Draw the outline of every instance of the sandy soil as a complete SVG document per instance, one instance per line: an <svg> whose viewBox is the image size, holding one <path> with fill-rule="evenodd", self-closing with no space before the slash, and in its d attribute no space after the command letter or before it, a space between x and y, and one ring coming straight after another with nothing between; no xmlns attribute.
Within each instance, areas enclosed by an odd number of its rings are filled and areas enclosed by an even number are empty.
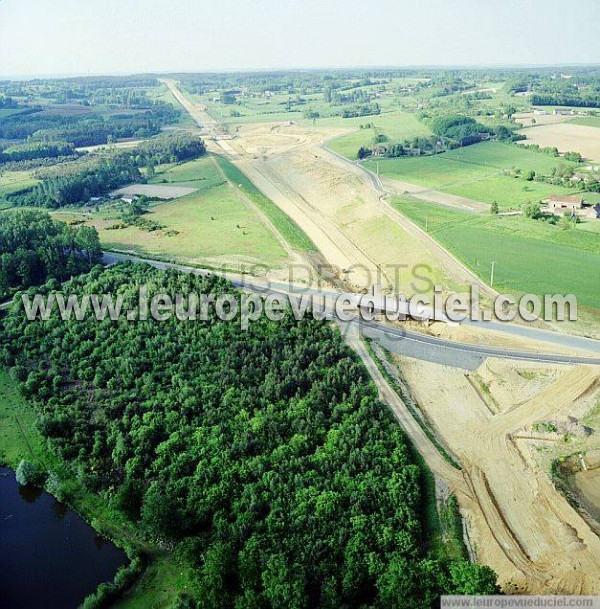
<svg viewBox="0 0 600 609"><path fill-rule="evenodd" d="M324 142L348 130L300 126L290 122L268 123L240 126L233 135L224 137L214 119L208 116L204 107L190 103L170 80L166 82L175 96L203 127L209 150L224 154L246 174L257 186L295 221L313 241L327 262L334 277L347 289L363 291L377 283L388 289L409 294L428 291L436 284L443 284L448 290L462 291L473 282L480 283L484 292L490 290L441 246L390 207L373 188L371 181L361 168L338 158L321 147ZM418 281L417 275L424 276L428 281Z"/></svg>
<svg viewBox="0 0 600 609"><path fill-rule="evenodd" d="M600 467L596 469L578 472L574 477L574 482L579 494L593 517L600 521Z"/></svg>
<svg viewBox="0 0 600 609"><path fill-rule="evenodd" d="M599 128L573 124L568 122L564 122L557 124L539 125L533 128L520 130L520 132L527 136L527 140L520 142L525 144L530 143L535 143L541 146L556 146L560 152L573 151L579 152L584 156L586 160L596 161L600 161L600 135Z"/></svg>
<svg viewBox="0 0 600 609"><path fill-rule="evenodd" d="M467 491L457 489L458 499L468 523L469 533L479 559L497 570L500 583L506 592L600 594L600 541L583 519L554 487L547 472L535 466L535 443L513 439L519 431L537 421L569 414L577 403L599 393L600 368L587 366L563 367L489 360L476 372L487 389L478 392L469 379L453 369L398 356L398 366L426 416L442 440L458 458L463 468ZM497 405L497 412L492 412L482 397L482 392Z"/></svg>
<svg viewBox="0 0 600 609"><path fill-rule="evenodd" d="M335 135L335 131L318 128L301 128L292 124L262 124L242 127L237 131L237 137L227 143L238 153L232 159L262 191L295 220L314 242L327 260L334 266L350 288L361 290L377 283L394 290L404 291L410 294L428 289L415 281L412 269L423 274L434 283L441 283L452 289L463 289L472 279L460 264L424 237L380 199L363 171L337 158L320 147L324 140Z"/></svg>
<svg viewBox="0 0 600 609"><path fill-rule="evenodd" d="M480 326L463 325L453 325L442 323L435 323L427 327L416 321L401 322L402 327L440 338L461 343L490 346L524 351L585 356L597 356L593 351L585 352L581 349L576 349L544 341L524 337L514 334L488 329L484 329Z"/></svg>
<svg viewBox="0 0 600 609"><path fill-rule="evenodd" d="M430 424L464 469L458 471L445 460L386 381L357 337L348 338L367 366L383 398L434 472L458 497L478 559L496 569L500 583L507 592L600 594L600 539L554 487L545 469L539 467L534 443L519 436L535 422L589 408L590 395L599 393L600 369L586 366L559 367L489 360L469 378L456 369L399 357L398 364ZM383 267L380 284L409 293L414 290L410 275L396 276L388 271L391 265L424 263L432 266L432 279L460 292L472 280L453 258L433 244L380 200L365 173L321 149L322 142L337 132L282 123L243 126L232 139L215 138L208 147L226 154L250 179L304 230L350 288L362 289L372 284ZM191 105L172 87L173 93L203 126L208 136L215 134L218 128L202 108ZM549 124L529 131L563 127ZM473 341L488 339L471 335ZM505 336L504 341L521 341ZM569 147L585 154L581 147Z"/></svg>

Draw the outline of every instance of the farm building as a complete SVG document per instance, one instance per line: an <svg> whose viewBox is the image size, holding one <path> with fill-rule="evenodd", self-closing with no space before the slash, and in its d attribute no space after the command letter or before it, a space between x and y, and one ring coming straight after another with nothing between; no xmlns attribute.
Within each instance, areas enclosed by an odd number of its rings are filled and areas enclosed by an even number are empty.
<svg viewBox="0 0 600 609"><path fill-rule="evenodd" d="M600 204L595 204L589 208L587 214L588 218L593 219L600 220Z"/></svg>
<svg viewBox="0 0 600 609"><path fill-rule="evenodd" d="M550 195L548 201L548 207L549 211L562 214L572 214L576 213L583 208L583 198L576 195Z"/></svg>
<svg viewBox="0 0 600 609"><path fill-rule="evenodd" d="M554 108L554 112L553 110L554 115L564 115L571 116L575 115L575 113L572 109L560 108Z"/></svg>

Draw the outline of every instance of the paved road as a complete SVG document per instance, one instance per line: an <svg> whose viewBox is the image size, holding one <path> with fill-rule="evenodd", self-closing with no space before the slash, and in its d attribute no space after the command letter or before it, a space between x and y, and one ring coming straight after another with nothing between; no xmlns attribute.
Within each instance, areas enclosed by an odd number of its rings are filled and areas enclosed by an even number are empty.
<svg viewBox="0 0 600 609"><path fill-rule="evenodd" d="M600 365L600 357L592 357L510 349L490 346L455 342L388 325L382 322L359 319L348 322L339 321L331 312L325 316L338 322L342 331L358 328L364 336L380 341L383 346L393 352L424 360L469 370L475 369L488 357L492 357L553 364L587 364ZM334 297L337 293L323 290L309 289L302 286L291 286L283 282L279 283L270 282L261 284L254 280L250 281L244 277L178 264L155 260L139 258L128 254L105 252L104 260L107 265L125 261L145 263L160 269L173 269L205 276L213 274L223 275L237 288L264 294L283 294L291 298L300 298L303 293L321 294L326 299ZM582 340L585 347L580 348L600 353L600 341L556 334L542 331L523 328L530 336L563 347L577 348ZM503 328L503 324L495 324L494 330ZM515 333L521 327L513 326ZM568 346L563 343L564 339L568 339Z"/></svg>
<svg viewBox="0 0 600 609"><path fill-rule="evenodd" d="M463 324L506 333L523 338L550 343L564 348L591 352L600 354L600 341L588 338L570 335L513 324L489 321L464 320ZM413 228L427 238L434 250L442 251L446 255L452 258L469 276L475 282L491 297L495 298L499 294L486 284L451 253L423 230L407 218L398 212L386 202L382 201L390 209L394 219L408 223ZM348 164L359 167L368 176L374 189L381 194L394 194L386 190L378 175L359 163L353 162L330 149L325 141L322 146L326 151Z"/></svg>

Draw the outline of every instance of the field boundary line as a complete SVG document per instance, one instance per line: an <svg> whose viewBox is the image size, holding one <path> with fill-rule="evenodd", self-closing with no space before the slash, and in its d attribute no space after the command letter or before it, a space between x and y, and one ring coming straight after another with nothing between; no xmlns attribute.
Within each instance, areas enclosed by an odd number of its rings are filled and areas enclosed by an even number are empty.
<svg viewBox="0 0 600 609"><path fill-rule="evenodd" d="M499 293L489 286L444 246L432 237L406 216L397 210L385 199L385 195L396 196L396 194L389 191L384 187L379 177L367 168L358 163L354 163L330 149L326 141L320 146L326 151L343 161L358 166L369 177L374 189L380 193L380 200L387 214L390 218L395 220L406 229L407 226L432 245L434 250L437 249L450 259L455 264L459 266L467 276L476 282L482 289L487 294L493 298L499 297Z"/></svg>

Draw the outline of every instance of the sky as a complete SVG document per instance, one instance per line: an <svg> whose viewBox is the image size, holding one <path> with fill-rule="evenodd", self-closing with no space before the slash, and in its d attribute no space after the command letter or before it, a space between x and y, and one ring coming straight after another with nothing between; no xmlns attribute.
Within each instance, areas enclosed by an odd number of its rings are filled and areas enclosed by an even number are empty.
<svg viewBox="0 0 600 609"><path fill-rule="evenodd" d="M370 66L600 64L600 0L579 0L574 4L561 0L167 0L0 0L0 77L191 71L248 70L262 69Z"/></svg>

